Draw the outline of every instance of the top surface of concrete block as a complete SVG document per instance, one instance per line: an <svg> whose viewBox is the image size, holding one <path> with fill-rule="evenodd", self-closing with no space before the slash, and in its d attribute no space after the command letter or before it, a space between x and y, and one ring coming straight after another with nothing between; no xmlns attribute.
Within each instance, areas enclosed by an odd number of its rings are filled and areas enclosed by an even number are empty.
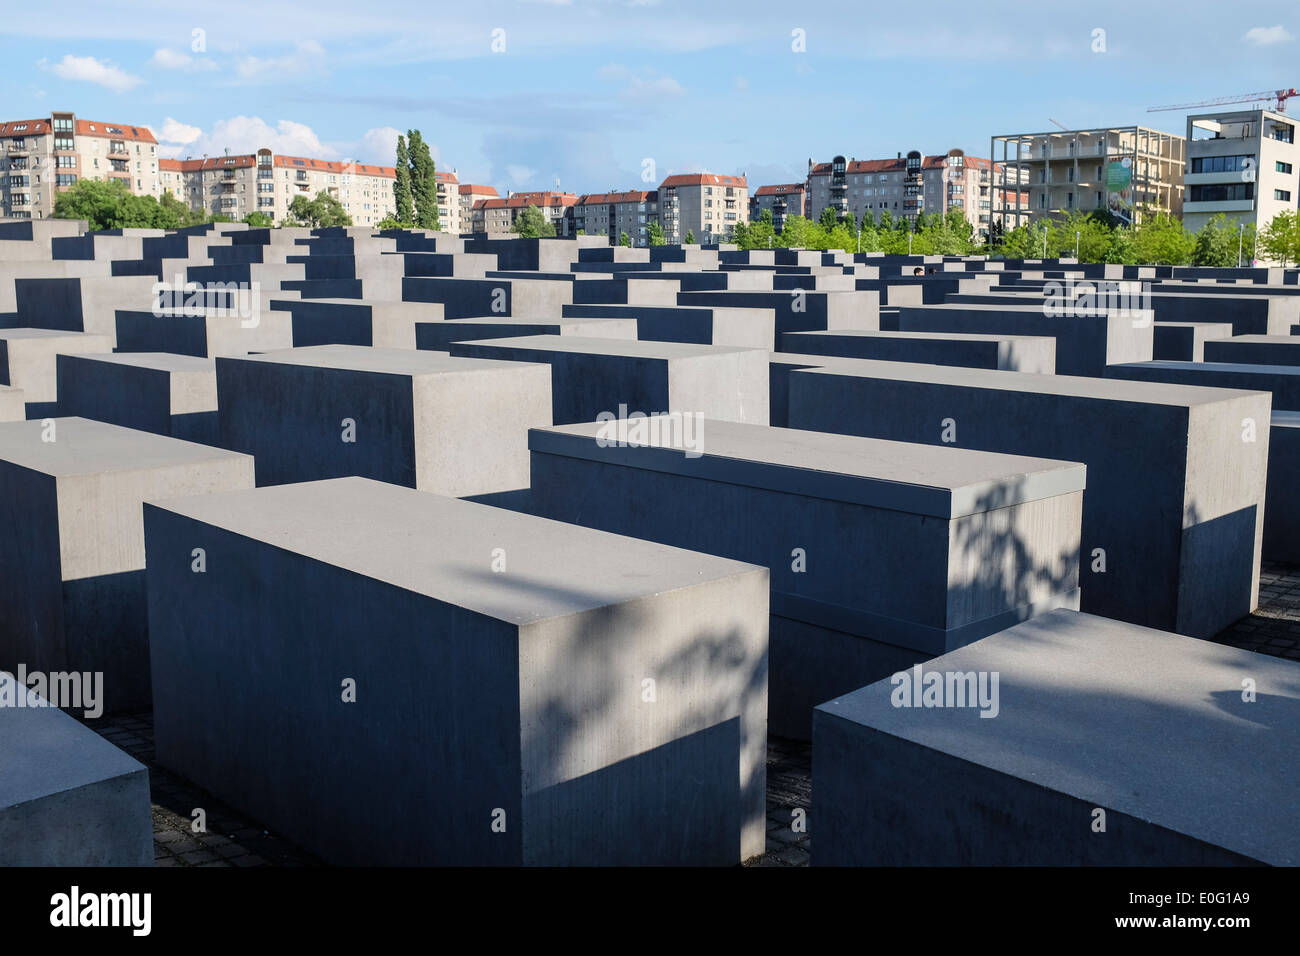
<svg viewBox="0 0 1300 956"><path fill-rule="evenodd" d="M238 357L235 361L291 365L412 376L464 372L512 366L520 363L458 357L454 357L445 352L374 348L365 346L337 345L323 345L282 350L278 350ZM506 339L502 342L512 342L518 340Z"/></svg>
<svg viewBox="0 0 1300 956"><path fill-rule="evenodd" d="M981 719L978 709L957 707L895 707L890 699L895 685L888 678L818 707L819 715L839 718L1074 797L1197 837L1209 843L1274 864L1300 865L1300 829L1280 824L1278 809L1295 805L1294 780L1284 769L1293 767L1300 748L1300 727L1293 718L1300 703L1300 663L1067 610L1056 610L924 664L929 673L999 673L999 709L995 719ZM1242 701L1242 676L1256 680L1256 701Z"/></svg>
<svg viewBox="0 0 1300 956"><path fill-rule="evenodd" d="M98 353L78 354L75 358L80 361L96 361L173 373L212 373L215 367L214 359L209 357L201 357L164 352L140 352L138 353Z"/></svg>
<svg viewBox="0 0 1300 956"><path fill-rule="evenodd" d="M740 574L765 570L756 566L362 478L343 478L152 502L162 509L514 625L525 625ZM489 568L492 548L504 548L509 560L509 573L495 573Z"/></svg>
<svg viewBox="0 0 1300 956"><path fill-rule="evenodd" d="M1115 401L1190 407L1239 397L1245 393L1241 390L1116 379L1032 373L947 366L938 366L860 359L852 368L841 366L799 370L800 375L856 375L954 386ZM1147 364L1199 366L1203 363L1138 363ZM1122 382L1139 388L1110 388ZM1246 366L1257 370L1263 366Z"/></svg>
<svg viewBox="0 0 1300 956"><path fill-rule="evenodd" d="M544 351L665 360L670 361L758 350L750 348L670 342L596 338L576 336L555 336L541 335L482 340L464 344L476 347L497 347L511 349Z"/></svg>
<svg viewBox="0 0 1300 956"><path fill-rule="evenodd" d="M0 784L0 808L6 808L144 770L144 766L65 713L48 706L37 694L20 685L10 673L0 671L0 718ZM20 694L24 699L24 707L16 706Z"/></svg>
<svg viewBox="0 0 1300 956"><path fill-rule="evenodd" d="M46 427L38 420L0 424L0 460L28 468L38 473L59 477L142 471L154 468L179 466L208 461L248 457L235 452L83 418L69 417L54 419L54 441L41 440Z"/></svg>
<svg viewBox="0 0 1300 956"><path fill-rule="evenodd" d="M38 328L9 328L0 330L0 339L8 341L60 339L78 341L103 343L106 348L109 344L107 337L91 333L84 333L79 331L61 330L54 330Z"/></svg>
<svg viewBox="0 0 1300 956"><path fill-rule="evenodd" d="M904 331L886 331L846 329L842 330L815 330L786 333L789 337L786 341L797 343L806 336L810 341L860 338L868 340L873 339L905 339L925 341L992 342L998 343L1009 342L1034 343L1045 339L1056 341L1051 335L1038 336L1013 334Z"/></svg>
<svg viewBox="0 0 1300 956"><path fill-rule="evenodd" d="M529 446L536 451L607 461L814 497L834 499L894 510L952 518L1085 489L1085 465L1037 458L707 419L698 425L702 457L686 460L681 427L652 429L633 420L585 423L530 430Z"/></svg>

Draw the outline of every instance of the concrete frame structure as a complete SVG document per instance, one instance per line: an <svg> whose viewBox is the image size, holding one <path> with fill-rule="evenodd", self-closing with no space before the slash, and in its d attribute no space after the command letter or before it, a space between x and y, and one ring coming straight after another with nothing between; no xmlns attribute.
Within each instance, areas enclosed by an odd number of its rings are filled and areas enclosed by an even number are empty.
<svg viewBox="0 0 1300 956"><path fill-rule="evenodd" d="M1140 224L1143 208L1183 215L1186 140L1180 136L1136 125L1078 130L998 135L990 139L990 158L996 167L991 184L993 194L998 195L1006 230L1058 213L1104 211ZM1132 181L1123 186L1123 169Z"/></svg>

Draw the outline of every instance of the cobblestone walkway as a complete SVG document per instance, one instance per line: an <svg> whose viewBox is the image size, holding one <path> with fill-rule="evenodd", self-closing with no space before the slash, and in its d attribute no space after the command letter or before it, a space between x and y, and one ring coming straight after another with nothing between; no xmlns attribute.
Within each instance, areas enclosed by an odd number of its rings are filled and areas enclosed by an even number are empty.
<svg viewBox="0 0 1300 956"><path fill-rule="evenodd" d="M87 725L150 768L156 866L287 866L320 865L313 857L155 764L152 714L146 713L88 721ZM811 844L809 832L801 826L796 811L808 812L811 806L811 744L773 737L769 739L767 763L767 853L745 864L749 866L808 866ZM1300 566L1265 563L1261 570L1260 609L1215 636L1218 643L1300 661ZM193 810L201 808L206 814L207 833L193 832Z"/></svg>

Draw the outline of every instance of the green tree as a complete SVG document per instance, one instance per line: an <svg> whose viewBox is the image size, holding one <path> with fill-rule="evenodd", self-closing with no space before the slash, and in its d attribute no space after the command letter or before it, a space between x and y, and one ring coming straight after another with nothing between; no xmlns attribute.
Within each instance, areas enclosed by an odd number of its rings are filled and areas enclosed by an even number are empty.
<svg viewBox="0 0 1300 956"><path fill-rule="evenodd" d="M685 237L684 242L689 245L695 243L695 237L693 231L689 229Z"/></svg>
<svg viewBox="0 0 1300 956"><path fill-rule="evenodd" d="M119 220L125 201L130 194L124 183L119 180L104 181L88 179L81 179L69 189L56 195L53 216L62 219L83 219L87 221L89 230L94 231L120 227Z"/></svg>
<svg viewBox="0 0 1300 956"><path fill-rule="evenodd" d="M1293 210L1287 210L1276 214L1264 229L1258 231L1257 246L1264 254L1267 259L1285 267L1289 264L1300 262L1300 214Z"/></svg>
<svg viewBox="0 0 1300 956"><path fill-rule="evenodd" d="M412 202L410 157L404 136L398 135L396 149L394 190L395 206L394 220L409 227L412 222ZM398 226L389 228L403 228Z"/></svg>
<svg viewBox="0 0 1300 956"><path fill-rule="evenodd" d="M510 230L524 238L551 238L557 234L554 226L538 207L530 204L519 214Z"/></svg>
<svg viewBox="0 0 1300 956"><path fill-rule="evenodd" d="M423 139L420 130L410 130L408 134L408 150L410 157L410 175L414 222L417 227L425 229L439 229L437 189L435 167L428 145Z"/></svg>
<svg viewBox="0 0 1300 956"><path fill-rule="evenodd" d="M749 224L743 221L736 224L732 234L731 241L735 243L739 249L744 250L749 248Z"/></svg>
<svg viewBox="0 0 1300 956"><path fill-rule="evenodd" d="M662 246L666 244L666 240L662 226L658 221L651 221L647 227L647 237L649 246Z"/></svg>
<svg viewBox="0 0 1300 956"><path fill-rule="evenodd" d="M1166 212L1158 212L1147 215L1133 233L1133 252L1139 264L1184 265L1190 263L1196 246L1195 236L1187 231L1181 220Z"/></svg>
<svg viewBox="0 0 1300 956"><path fill-rule="evenodd" d="M290 204L288 212L294 221L315 227L345 226L352 225L352 221L345 211L339 201L322 189L312 201L300 194L294 197Z"/></svg>
<svg viewBox="0 0 1300 956"><path fill-rule="evenodd" d="M268 228L274 226L274 221L271 216L259 211L254 211L245 216L242 221L253 228Z"/></svg>
<svg viewBox="0 0 1300 956"><path fill-rule="evenodd" d="M822 211L818 220L818 224L824 229L828 231L833 229L838 220L837 213L833 207L827 206Z"/></svg>
<svg viewBox="0 0 1300 956"><path fill-rule="evenodd" d="M383 230L400 229L407 229L411 227L411 223L407 222L403 222L394 216L388 216L376 223L376 228Z"/></svg>
<svg viewBox="0 0 1300 956"><path fill-rule="evenodd" d="M620 246L630 248L632 245L631 239L629 235L626 231L622 231L620 237L619 242Z"/></svg>

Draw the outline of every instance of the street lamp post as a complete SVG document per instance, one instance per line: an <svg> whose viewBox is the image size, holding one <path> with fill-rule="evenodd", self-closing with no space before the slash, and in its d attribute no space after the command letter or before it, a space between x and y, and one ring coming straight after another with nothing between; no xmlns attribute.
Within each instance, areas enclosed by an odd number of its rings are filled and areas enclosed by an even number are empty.
<svg viewBox="0 0 1300 956"><path fill-rule="evenodd" d="M1078 261L1079 255L1079 249L1081 232L1076 230L1075 260Z"/></svg>
<svg viewBox="0 0 1300 956"><path fill-rule="evenodd" d="M1242 264L1242 257L1244 237L1244 223L1239 223L1239 239L1238 262L1238 268L1241 268Z"/></svg>

